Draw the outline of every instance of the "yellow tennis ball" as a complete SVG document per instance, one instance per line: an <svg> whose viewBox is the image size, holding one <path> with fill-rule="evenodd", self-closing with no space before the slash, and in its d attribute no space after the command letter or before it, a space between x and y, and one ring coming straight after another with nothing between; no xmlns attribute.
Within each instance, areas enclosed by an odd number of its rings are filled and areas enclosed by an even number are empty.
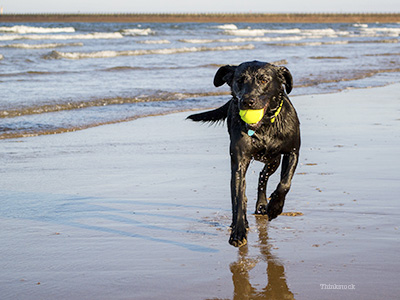
<svg viewBox="0 0 400 300"><path fill-rule="evenodd" d="M264 115L264 109L260 109L258 110L240 110L239 114L242 120L247 123L250 124L255 124L259 122L263 117Z"/></svg>

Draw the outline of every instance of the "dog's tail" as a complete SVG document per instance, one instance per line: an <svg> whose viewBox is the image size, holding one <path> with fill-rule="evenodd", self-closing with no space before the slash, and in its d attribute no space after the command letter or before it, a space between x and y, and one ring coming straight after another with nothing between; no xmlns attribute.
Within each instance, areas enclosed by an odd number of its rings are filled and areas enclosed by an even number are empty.
<svg viewBox="0 0 400 300"><path fill-rule="evenodd" d="M218 122L223 121L227 118L229 108L232 100L231 100L227 102L227 103L220 107L216 109L210 111L202 112L204 113L193 114L187 117L187 119L191 119L192 121L210 123L214 123Z"/></svg>

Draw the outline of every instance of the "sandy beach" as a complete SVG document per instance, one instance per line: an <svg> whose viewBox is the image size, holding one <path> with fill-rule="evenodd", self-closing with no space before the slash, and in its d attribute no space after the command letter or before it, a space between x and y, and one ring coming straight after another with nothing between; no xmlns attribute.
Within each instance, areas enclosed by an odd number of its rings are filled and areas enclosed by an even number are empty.
<svg viewBox="0 0 400 300"><path fill-rule="evenodd" d="M228 244L231 213L229 184L230 172L228 149L229 140L226 126L210 126L186 121L187 112L145 118L68 133L0 141L1 180L0 185L0 256L0 299L175 299L398 299L399 247L399 207L400 177L398 155L400 144L400 108L399 83L388 86L370 89L348 90L333 94L291 97L301 119L302 145L300 160L284 210L285 214L268 223L265 218L252 215L255 203L257 179L262 164L253 162L247 175L248 217L250 224L247 246L237 249ZM278 174L269 183L269 194L276 185Z"/></svg>

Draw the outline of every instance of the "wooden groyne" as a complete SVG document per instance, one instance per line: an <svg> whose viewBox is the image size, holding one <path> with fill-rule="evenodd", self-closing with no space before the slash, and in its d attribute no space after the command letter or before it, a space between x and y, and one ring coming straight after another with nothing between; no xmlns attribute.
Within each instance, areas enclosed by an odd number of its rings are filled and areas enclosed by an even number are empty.
<svg viewBox="0 0 400 300"><path fill-rule="evenodd" d="M211 23L377 23L400 23L400 13L342 13L338 14L334 13L302 13L280 14L256 13L202 13L198 14L184 13L173 14L165 13L156 13L152 14L140 13L123 13L119 14L6 14L0 15L0 22L93 22L140 23L151 23L155 22L160 23L181 23L188 22Z"/></svg>

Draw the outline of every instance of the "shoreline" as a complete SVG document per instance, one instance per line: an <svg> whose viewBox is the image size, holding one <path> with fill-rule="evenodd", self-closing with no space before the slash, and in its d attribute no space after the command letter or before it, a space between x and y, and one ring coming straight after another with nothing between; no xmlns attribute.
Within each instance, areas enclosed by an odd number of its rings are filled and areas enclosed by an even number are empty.
<svg viewBox="0 0 400 300"><path fill-rule="evenodd" d="M69 127L64 127L56 128L49 130L45 130L33 132L0 133L0 141L20 139L23 138L29 138L48 135L57 135L86 130L93 128L122 123L131 122L138 119L168 115L182 112L198 111L210 109L215 109L216 107L212 107L203 107L174 109L156 113L150 113L141 115L137 115L130 117L121 119L117 119L112 121L100 122L96 122L94 123L76 127L73 126ZM298 97L310 97L326 95L331 94L339 94L346 91L370 89L381 88L397 84L400 82L391 82L383 85L371 86L359 88L349 88L341 90L337 90L327 91L325 93L309 94L304 94L296 95L289 97L295 99ZM215 96L227 95L226 101L229 95L227 92L221 92L219 93L215 93ZM46 111L46 113L58 112L56 111ZM78 108L72 108L69 110L75 110ZM109 104L112 105L120 105L118 104ZM18 117L16 116L12 116L11 118ZM37 115L34 113L30 115ZM164 101L170 101L169 99Z"/></svg>
<svg viewBox="0 0 400 300"><path fill-rule="evenodd" d="M188 22L199 23L378 23L396 23L400 22L400 13L201 13L197 14L193 13L181 13L177 14L163 13L132 13L110 14L85 14L6 14L0 15L0 22L56 22L60 23L67 22L104 22L127 23L184 23Z"/></svg>

